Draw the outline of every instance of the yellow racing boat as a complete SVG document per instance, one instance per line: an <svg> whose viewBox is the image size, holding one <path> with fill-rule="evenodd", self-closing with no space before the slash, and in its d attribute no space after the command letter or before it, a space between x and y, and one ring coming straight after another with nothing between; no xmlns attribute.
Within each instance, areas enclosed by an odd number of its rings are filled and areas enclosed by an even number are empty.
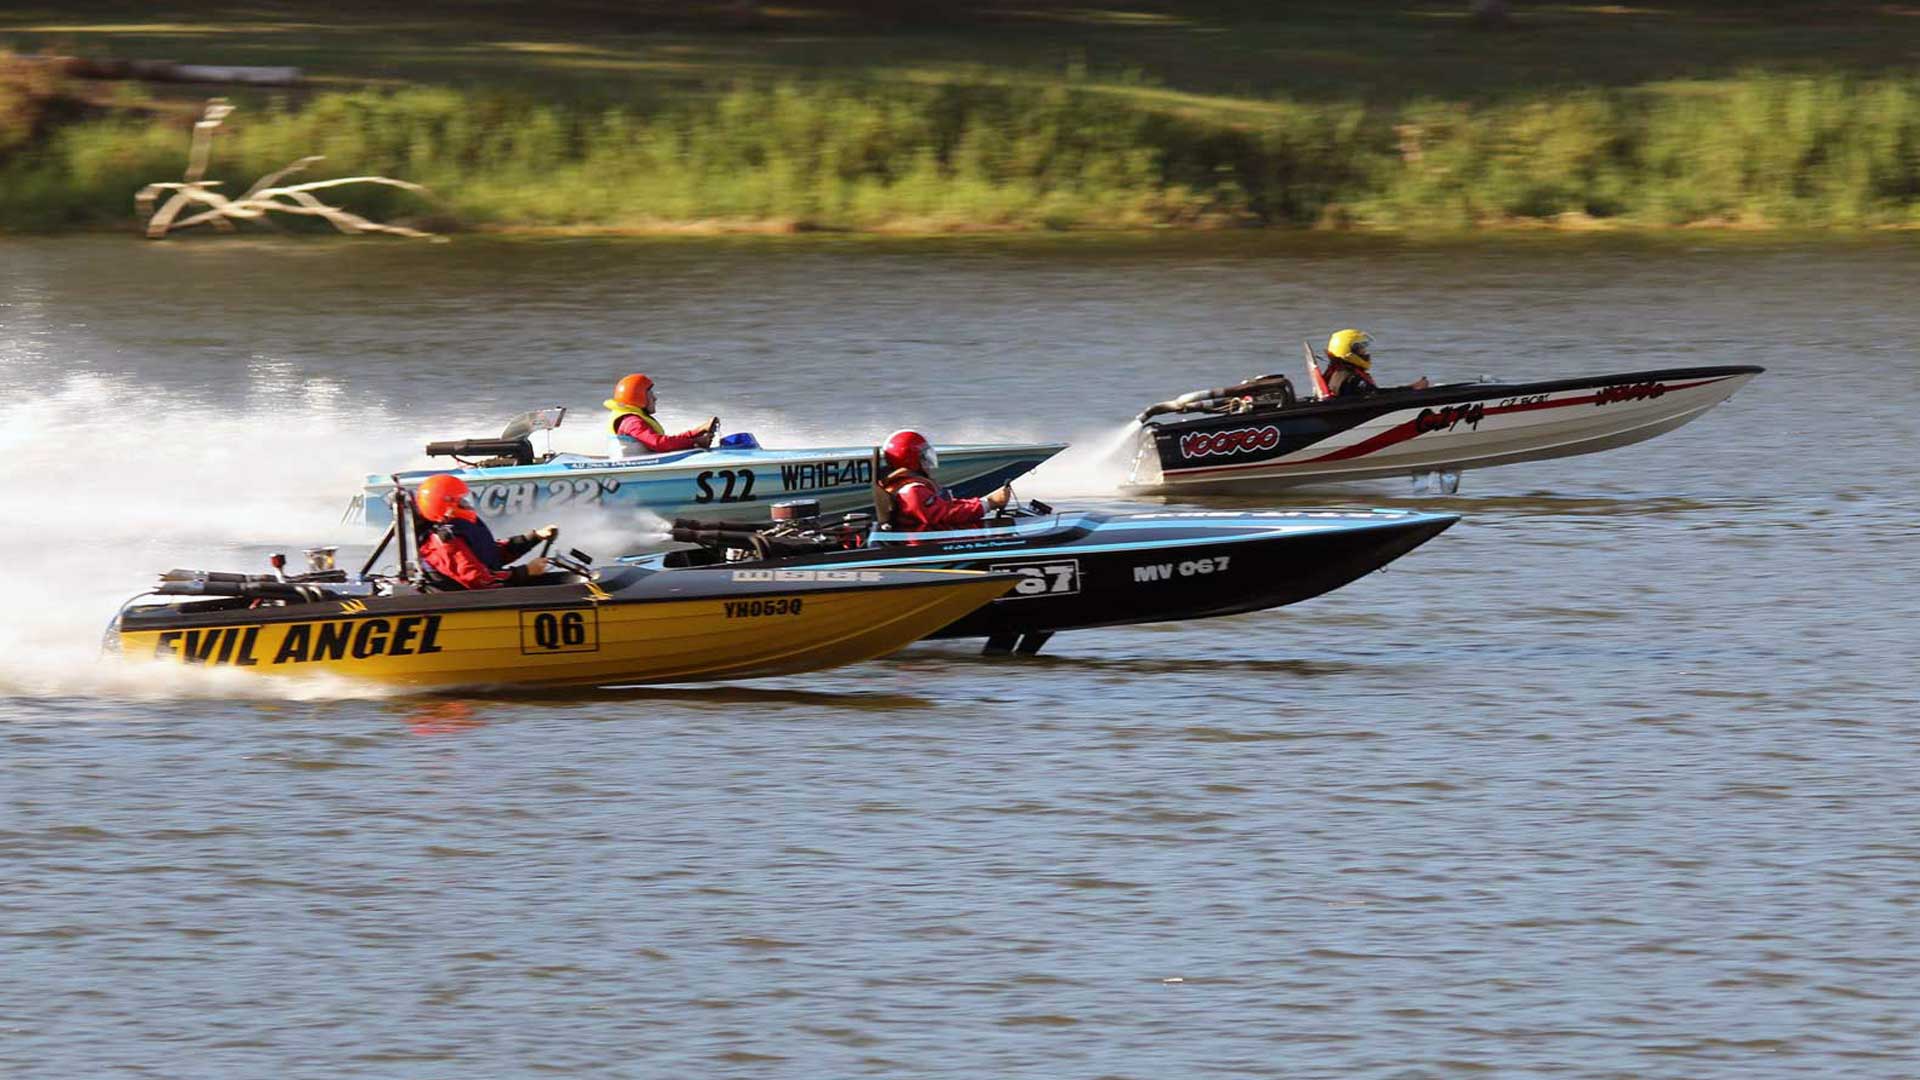
<svg viewBox="0 0 1920 1080"><path fill-rule="evenodd" d="M109 629L123 656L131 660L234 667L272 676L321 672L401 686L554 686L661 683L750 678L810 671L877 658L950 624L1006 593L1019 579L1013 574L926 570L785 569L651 570L627 567L596 571L576 562L555 582L480 591L427 592L399 577L350 579L331 567L298 576L169 571L150 594L203 598L124 606Z"/></svg>

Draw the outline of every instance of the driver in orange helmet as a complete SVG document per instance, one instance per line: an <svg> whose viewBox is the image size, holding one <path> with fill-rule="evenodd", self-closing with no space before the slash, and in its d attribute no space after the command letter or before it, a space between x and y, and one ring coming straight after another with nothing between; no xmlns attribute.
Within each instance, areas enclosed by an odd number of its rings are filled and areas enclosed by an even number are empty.
<svg viewBox="0 0 1920 1080"><path fill-rule="evenodd" d="M419 557L430 581L437 587L449 589L486 589L525 584L548 571L545 557L536 557L520 567L509 565L540 543L556 535L557 529L552 525L505 540L496 540L488 526L478 518L468 486L457 476L442 473L425 479L414 494L418 515L431 525L420 532Z"/></svg>
<svg viewBox="0 0 1920 1080"><path fill-rule="evenodd" d="M936 451L920 433L903 429L889 436L881 449L886 475L880 479L881 486L892 498L893 513L887 528L903 531L958 529L979 524L987 514L1005 508L1012 496L1011 487L1004 486L982 498L957 498L945 494L931 476L938 463Z"/></svg>
<svg viewBox="0 0 1920 1080"><path fill-rule="evenodd" d="M617 439L634 439L648 454L707 447L711 445L719 422L716 416L703 425L679 434L669 434L654 416L657 400L653 382L647 375L636 373L619 380L611 398L603 403L610 413L611 434Z"/></svg>

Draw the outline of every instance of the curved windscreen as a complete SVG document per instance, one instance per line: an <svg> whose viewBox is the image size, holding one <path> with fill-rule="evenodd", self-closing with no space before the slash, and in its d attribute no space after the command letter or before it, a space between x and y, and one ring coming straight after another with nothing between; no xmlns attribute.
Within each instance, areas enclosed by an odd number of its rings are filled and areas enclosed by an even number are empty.
<svg viewBox="0 0 1920 1080"><path fill-rule="evenodd" d="M567 411L562 405L549 408L536 410L519 415L510 420L501 433L500 439L507 440L524 438L535 431L553 429L559 427Z"/></svg>

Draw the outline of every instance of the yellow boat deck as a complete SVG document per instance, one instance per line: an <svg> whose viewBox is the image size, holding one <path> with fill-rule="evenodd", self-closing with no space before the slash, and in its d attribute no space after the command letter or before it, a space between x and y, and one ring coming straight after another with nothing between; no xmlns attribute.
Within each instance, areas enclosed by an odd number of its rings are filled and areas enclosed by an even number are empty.
<svg viewBox="0 0 1920 1080"><path fill-rule="evenodd" d="M786 571L779 575L721 571L669 571L609 591L593 583L420 596L324 600L302 605L193 612L194 605L131 610L119 630L122 654L132 660L230 666L279 676L318 672L405 686L552 686L657 683L749 678L818 670L879 657L932 633L1007 592L1012 576L951 571L891 570L887 571Z"/></svg>

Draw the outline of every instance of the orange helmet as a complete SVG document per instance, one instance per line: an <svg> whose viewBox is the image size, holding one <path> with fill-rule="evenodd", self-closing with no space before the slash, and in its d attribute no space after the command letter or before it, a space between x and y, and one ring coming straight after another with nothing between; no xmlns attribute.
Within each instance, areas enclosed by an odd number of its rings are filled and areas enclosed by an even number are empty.
<svg viewBox="0 0 1920 1080"><path fill-rule="evenodd" d="M419 485L414 497L419 513L430 522L442 523L454 518L478 521L468 486L459 477L448 474L438 474L428 478Z"/></svg>
<svg viewBox="0 0 1920 1080"><path fill-rule="evenodd" d="M618 381L612 397L613 402L629 407L644 409L648 407L648 397L655 384L646 374L634 373Z"/></svg>
<svg viewBox="0 0 1920 1080"><path fill-rule="evenodd" d="M882 448L882 457L889 469L902 469L929 476L938 464L937 453L924 436L917 432L909 430L900 430L889 436Z"/></svg>

